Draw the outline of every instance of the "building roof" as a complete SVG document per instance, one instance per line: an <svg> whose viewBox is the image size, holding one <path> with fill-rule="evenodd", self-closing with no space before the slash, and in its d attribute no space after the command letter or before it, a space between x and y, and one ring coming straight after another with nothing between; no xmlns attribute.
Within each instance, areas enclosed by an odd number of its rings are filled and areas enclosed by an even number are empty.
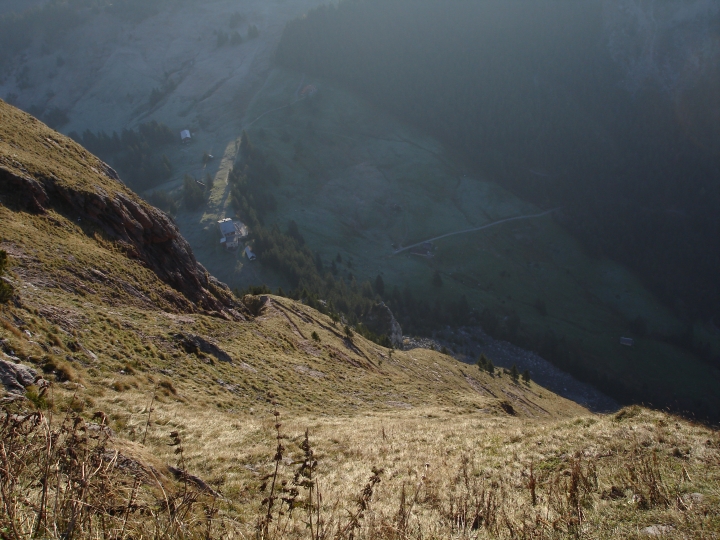
<svg viewBox="0 0 720 540"><path fill-rule="evenodd" d="M233 220L230 218L226 218L217 222L220 228L221 234L226 235L232 235L236 233L236 229Z"/></svg>
<svg viewBox="0 0 720 540"><path fill-rule="evenodd" d="M189 130L182 130L180 133L181 138L182 140L189 139L191 138L191 134Z"/></svg>

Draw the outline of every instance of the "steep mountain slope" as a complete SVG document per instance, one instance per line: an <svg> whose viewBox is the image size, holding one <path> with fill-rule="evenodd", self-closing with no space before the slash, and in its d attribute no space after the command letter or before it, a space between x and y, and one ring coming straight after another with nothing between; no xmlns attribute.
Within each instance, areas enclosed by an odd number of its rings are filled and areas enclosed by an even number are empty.
<svg viewBox="0 0 720 540"><path fill-rule="evenodd" d="M482 390L483 382L462 374L467 367L439 354L396 352L391 358L387 350L359 338L347 339L341 326L303 306L284 299L267 297L239 301L196 262L191 250L168 216L146 204L113 178L113 171L73 142L52 131L25 114L3 103L0 133L0 192L2 196L2 248L10 254L19 296L15 321L32 335L46 329L27 320L36 312L61 335L55 352L28 336L13 347L27 352L25 356L52 354L69 357L71 361L120 371L126 368L129 343L138 342L132 335L140 333L145 344L136 366L153 370L174 368L187 350L209 363L214 385L251 402L269 392L273 397L300 395L310 380L318 391L307 396L309 403L318 402L320 393L329 392L325 400L347 409L397 403L400 407L435 402L459 405L484 396L502 395L500 389ZM548 407L525 403L517 408L533 415ZM382 380L398 377L396 388L383 388ZM566 401L571 412L580 411ZM315 330L320 340L310 338Z"/></svg>
<svg viewBox="0 0 720 540"><path fill-rule="evenodd" d="M330 272L349 281L352 274L359 286L381 274L385 289L384 297L408 336L431 331L442 337L446 325L464 324L539 353L544 359L621 401L638 401L712 417L720 408L716 390L720 373L678 345L678 337L687 331L687 322L670 310L629 269L608 259L592 256L555 220L556 213L507 222L480 231L443 238L413 252L393 250L446 234L485 226L507 218L543 214L544 208L529 204L482 175L473 175L438 139L393 118L333 82L279 69L272 71L262 93L248 106L248 118L257 119L246 129L249 137L281 171L278 183L266 183L278 207L265 215L265 224L285 230L294 219L310 250L324 262L323 274ZM235 212L227 168L220 169L206 204L196 212L180 212L175 219L199 259L222 281L240 289L261 283L288 291L298 286L272 270L263 253L252 263L240 253L230 253L218 243L216 221ZM463 335L449 331L448 344L473 363L482 351L498 362L492 349L471 346ZM712 325L693 327L694 339L711 343L720 353L720 334ZM447 304L463 297L475 312L457 318L448 316ZM297 99L299 82L315 85L320 91L310 99ZM621 346L620 336L634 337L635 347ZM232 164L238 147L232 144L226 167ZM440 274L442 286L431 285L434 271ZM567 384L550 387L562 395ZM503 365L507 367L523 361L515 357ZM534 365L522 366L540 374ZM250 216L239 210L242 221Z"/></svg>
<svg viewBox="0 0 720 540"><path fill-rule="evenodd" d="M321 7L289 24L278 49L278 61L286 67L340 83L391 113L415 123L463 155L468 163L521 198L546 208L563 207L562 223L595 257L607 256L633 270L670 307L689 322L684 337L675 341L718 366L718 351L692 332L690 321L711 322L720 304L716 277L720 268L720 222L714 209L720 200L717 182L720 100L718 71L720 14L717 2L658 2L635 0L613 2L479 2L347 1Z"/></svg>
<svg viewBox="0 0 720 540"><path fill-rule="evenodd" d="M66 443L75 453L52 473L63 480L75 464L98 463L115 475L112 509L95 501L75 531L76 537L127 532L135 536L245 538L260 530L260 537L308 537L305 511L276 514L279 507L314 509L314 503L292 493L295 458L304 453L323 494L317 510L325 530L339 538L406 538L440 536L518 537L520 530L539 538L557 538L584 531L596 538L622 533L626 538L645 526L692 535L701 530L712 536L719 530L720 440L714 431L662 414L631 407L612 417L598 417L532 383L515 382L506 374L490 375L432 350L391 351L347 332L337 323L302 304L274 296L234 297L198 265L171 220L130 193L95 156L30 117L0 101L0 248L10 255L8 280L16 290L13 300L0 306L0 367L19 362L38 370L54 387L47 393L29 386L26 402L11 394L3 401L0 446L43 457L42 429L56 429ZM31 518L42 496L42 474L32 477L35 461L0 478L5 488L12 474L23 475L15 513L0 509L0 532L13 539L30 536L16 531L60 517L56 506L44 519ZM91 420L112 427L111 452L82 453L90 434L105 431ZM268 478L276 478L283 491L275 510L260 505ZM110 476L88 476L76 484L100 490ZM371 466L381 484L362 489ZM315 458L302 445L308 427ZM47 536L65 536L50 523ZM12 490L2 489L3 504L12 498ZM46 413L26 415L34 407Z"/></svg>

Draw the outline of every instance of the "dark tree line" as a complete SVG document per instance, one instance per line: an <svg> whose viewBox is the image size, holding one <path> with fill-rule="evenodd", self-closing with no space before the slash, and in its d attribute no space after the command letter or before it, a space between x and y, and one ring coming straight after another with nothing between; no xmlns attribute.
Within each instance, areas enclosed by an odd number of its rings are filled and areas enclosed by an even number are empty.
<svg viewBox="0 0 720 540"><path fill-rule="evenodd" d="M473 312L464 296L458 299L444 299L431 302L423 297L418 297L407 287L402 292L396 287L388 291L381 276L375 277L374 284L369 281L358 282L352 272L352 260L343 261L340 253L326 261L320 253L313 253L306 243L298 224L291 219L283 232L278 225L264 226L263 218L277 206L272 191L280 181L280 174L273 161L251 142L246 132L242 134L239 156L229 178L233 206L239 218L250 226L253 249L262 265L279 273L290 286L289 291L279 291L283 295L302 300L312 307L324 313L342 315L362 335L382 344L387 344L387 337L368 324L368 315L376 302L384 300L407 333L429 335L435 330L445 325L460 326L473 323ZM253 287L252 292L264 291Z"/></svg>
<svg viewBox="0 0 720 540"><path fill-rule="evenodd" d="M263 223L263 218L267 212L273 211L276 207L276 201L271 189L280 182L280 174L276 166L249 139L247 132L242 132L239 155L228 180L231 187L231 203L238 216L252 228Z"/></svg>
<svg viewBox="0 0 720 540"><path fill-rule="evenodd" d="M130 130L124 129L119 135L116 131L111 134L102 131L95 133L89 130L84 131L81 135L75 132L70 133L70 137L77 141L91 152L114 166L130 187L137 191L143 191L163 183L171 177L173 168L168 158L160 153L165 146L177 141L176 135L164 124L154 121L139 125L138 130Z"/></svg>
<svg viewBox="0 0 720 540"><path fill-rule="evenodd" d="M279 63L320 76L335 78L396 114L426 128L463 153L470 163L522 196L544 206L565 206L559 218L597 256L607 255L630 266L680 314L688 318L720 316L720 211L720 132L709 111L720 110L720 73L710 74L695 86L671 96L649 87L634 94L621 88L622 71L611 59L604 38L600 2L466 0L345 0L337 6L323 6L288 25L276 55ZM720 27L720 14L713 24Z"/></svg>

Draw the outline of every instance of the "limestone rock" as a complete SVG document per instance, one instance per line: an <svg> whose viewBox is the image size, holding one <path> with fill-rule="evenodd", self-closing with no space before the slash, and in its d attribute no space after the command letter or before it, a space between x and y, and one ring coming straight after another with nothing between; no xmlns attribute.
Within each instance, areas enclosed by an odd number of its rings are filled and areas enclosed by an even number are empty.
<svg viewBox="0 0 720 540"><path fill-rule="evenodd" d="M675 527L664 525L652 525L642 529L641 534L648 536L654 536L661 537L671 534Z"/></svg>
<svg viewBox="0 0 720 540"><path fill-rule="evenodd" d="M40 379L36 370L24 365L0 358L0 380L9 394L15 394L24 395L26 387L33 385Z"/></svg>

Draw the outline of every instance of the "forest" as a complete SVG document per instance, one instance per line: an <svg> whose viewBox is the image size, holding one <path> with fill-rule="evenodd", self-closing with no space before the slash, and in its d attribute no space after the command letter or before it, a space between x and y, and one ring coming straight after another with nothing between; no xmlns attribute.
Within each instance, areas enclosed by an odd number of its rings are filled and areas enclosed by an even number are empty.
<svg viewBox="0 0 720 540"><path fill-rule="evenodd" d="M251 141L247 133L242 133L239 156L229 176L232 205L238 217L250 227L253 249L264 266L278 272L291 287L286 291L274 291L278 294L300 300L324 313L336 315L355 327L357 332L384 345L388 339L381 328L373 327L368 316L376 302L384 300L407 333L429 335L435 330L445 325L460 326L471 323L472 312L465 298L438 301L431 305L424 299L415 297L409 289L386 290L381 276L377 276L374 282L366 281L359 283L353 273L353 260L344 260L340 254L327 261L307 246L297 223L291 220L284 231L277 225L265 226L264 217L275 208L276 202L272 193L274 188L281 180L279 170L270 157ZM262 286L250 289L246 292L258 293L270 291Z"/></svg>
<svg viewBox="0 0 720 540"><path fill-rule="evenodd" d="M720 212L720 123L712 120L720 109L720 70L716 65L693 85L667 93L649 83L632 93L621 85L624 73L611 56L605 43L601 3L536 0L521 2L447 0L345 0L334 6L322 6L287 25L276 56L281 65L339 82L396 115L435 134L476 172L496 181L543 208L562 206L556 217L596 257L611 257L635 270L652 290L685 320L720 320ZM720 29L720 17L709 23Z"/></svg>
<svg viewBox="0 0 720 540"><path fill-rule="evenodd" d="M142 191L152 188L168 180L172 174L172 165L167 157L161 154L162 148L176 141L176 136L167 126L156 121L140 124L136 130L123 129L121 133L114 132L110 134L102 131L95 133L87 129L81 134L72 131L69 136L93 153L117 169L122 177L133 190Z"/></svg>

